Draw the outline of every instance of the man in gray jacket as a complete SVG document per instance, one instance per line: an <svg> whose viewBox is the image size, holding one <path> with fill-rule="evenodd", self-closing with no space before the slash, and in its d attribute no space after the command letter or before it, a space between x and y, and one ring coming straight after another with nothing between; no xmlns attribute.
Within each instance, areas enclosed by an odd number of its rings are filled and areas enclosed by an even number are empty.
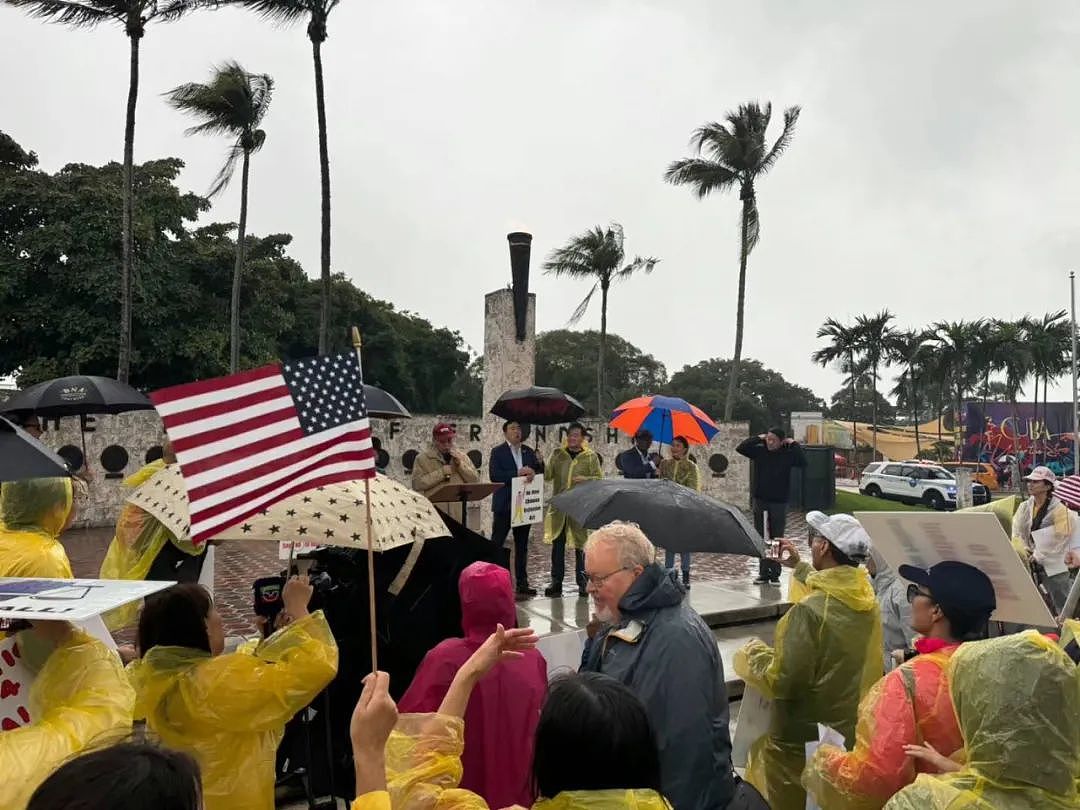
<svg viewBox="0 0 1080 810"><path fill-rule="evenodd" d="M715 638L697 613L685 602L686 592L674 573L655 563L655 547L635 524L615 522L593 532L585 545L586 584L595 604L596 616L605 625L591 641L581 670L607 673L630 688L644 704L656 735L660 755L663 792L677 810L714 810L728 807L734 792L734 778L730 758L729 713L725 682Z"/></svg>

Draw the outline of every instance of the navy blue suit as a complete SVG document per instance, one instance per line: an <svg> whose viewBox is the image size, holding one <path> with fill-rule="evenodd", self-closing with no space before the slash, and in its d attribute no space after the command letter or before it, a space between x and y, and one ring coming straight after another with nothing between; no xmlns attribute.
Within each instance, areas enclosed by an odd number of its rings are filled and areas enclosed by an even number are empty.
<svg viewBox="0 0 1080 810"><path fill-rule="evenodd" d="M488 466L490 481L504 484L492 497L493 524L492 529L492 542L500 553L502 565L509 569L509 550L503 550L503 546L510 531L511 485L514 478L518 477L518 466L508 443L504 442L491 450ZM531 526L513 527L515 554L515 576L517 592L523 594L529 589L527 571L529 534ZM520 447L522 466L531 468L537 475L543 471L543 463L531 448L523 444Z"/></svg>
<svg viewBox="0 0 1080 810"><path fill-rule="evenodd" d="M623 476L628 479L654 479L658 477L657 471L653 466L649 466L642 458L639 449L635 446L619 455L621 469Z"/></svg>

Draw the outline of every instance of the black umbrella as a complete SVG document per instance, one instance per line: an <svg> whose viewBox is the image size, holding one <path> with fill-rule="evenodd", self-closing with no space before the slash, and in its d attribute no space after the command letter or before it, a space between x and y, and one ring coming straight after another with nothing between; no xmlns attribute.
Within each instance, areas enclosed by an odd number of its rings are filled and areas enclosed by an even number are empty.
<svg viewBox="0 0 1080 810"><path fill-rule="evenodd" d="M489 412L508 421L534 425L554 425L572 421L582 416L585 412L584 407L575 399L556 388L534 386L530 388L506 391L497 400Z"/></svg>
<svg viewBox="0 0 1080 810"><path fill-rule="evenodd" d="M699 493L670 480L606 479L583 483L553 498L551 504L588 529L596 529L615 519L637 523L654 544L674 552L711 552L763 557L765 553L764 541L738 508Z"/></svg>
<svg viewBox="0 0 1080 810"><path fill-rule="evenodd" d="M95 376L75 375L42 382L18 392L2 404L3 412L16 413L28 413L47 418L94 414L115 414L137 410L152 410L153 405L147 397L132 387L113 379Z"/></svg>
<svg viewBox="0 0 1080 810"><path fill-rule="evenodd" d="M0 481L13 481L32 478L67 477L69 472L64 459L15 424L0 416Z"/></svg>
<svg viewBox="0 0 1080 810"><path fill-rule="evenodd" d="M411 414L399 400L391 394L382 389L372 385L364 384L364 394L369 416L377 418L393 419L402 418L407 419L411 418Z"/></svg>

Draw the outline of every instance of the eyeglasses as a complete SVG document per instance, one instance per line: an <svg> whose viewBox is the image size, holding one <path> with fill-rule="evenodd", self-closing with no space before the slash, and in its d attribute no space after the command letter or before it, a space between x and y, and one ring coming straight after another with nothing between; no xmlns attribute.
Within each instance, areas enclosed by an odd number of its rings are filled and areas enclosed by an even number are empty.
<svg viewBox="0 0 1080 810"><path fill-rule="evenodd" d="M586 575L587 583L595 588L600 588L611 577L623 571L633 570L625 566L624 566L604 575Z"/></svg>
<svg viewBox="0 0 1080 810"><path fill-rule="evenodd" d="M909 603L913 603L916 597L921 596L925 598L933 600L933 596L932 595L921 590L920 589L919 585L913 583L908 586L907 593L907 599Z"/></svg>

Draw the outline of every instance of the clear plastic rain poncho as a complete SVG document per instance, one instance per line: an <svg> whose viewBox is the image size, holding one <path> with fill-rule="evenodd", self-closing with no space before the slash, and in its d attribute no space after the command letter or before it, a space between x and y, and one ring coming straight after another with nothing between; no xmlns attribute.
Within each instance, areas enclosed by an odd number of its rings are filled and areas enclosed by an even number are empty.
<svg viewBox="0 0 1080 810"><path fill-rule="evenodd" d="M464 724L460 718L434 714L402 714L385 747L389 804L385 793L374 793L359 797L352 803L352 810L383 810L388 807L398 810L489 810L489 806L481 796L457 787L462 774L461 755L464 745ZM533 810L668 810L671 805L653 790L604 790L600 791L567 791L549 799L541 798L532 805Z"/></svg>
<svg viewBox="0 0 1080 810"><path fill-rule="evenodd" d="M0 577L36 577L70 579L73 575L69 560L58 538L66 526L72 511L73 493L71 478L41 478L4 483L0 492Z"/></svg>
<svg viewBox="0 0 1080 810"><path fill-rule="evenodd" d="M196 556L205 552L205 546L196 548L189 539L179 540L163 524L141 508L126 501L121 508L114 535L100 569L100 579L144 580L156 558L166 543L171 542L187 554ZM115 631L134 623L137 618L140 603L136 601L104 614L103 619L110 630ZM159 460L147 465L123 481L124 486L134 490L165 468L165 461Z"/></svg>
<svg viewBox="0 0 1080 810"><path fill-rule="evenodd" d="M22 810L33 792L53 771L71 757L92 746L122 738L130 732L135 696L116 653L82 631L75 628L66 640L51 652L34 680L29 695L30 725L0 733L0 809Z"/></svg>
<svg viewBox="0 0 1080 810"><path fill-rule="evenodd" d="M964 644L950 662L951 692L965 743L966 765L961 771L941 776L921 775L886 805L887 810L1025 810L1036 808L1051 810L1080 807L1075 779L1080 771L1080 688L1074 663L1051 641L1034 630L990 640Z"/></svg>
<svg viewBox="0 0 1080 810"><path fill-rule="evenodd" d="M274 810L274 759L287 721L312 700L330 681L337 671L337 647L321 610L280 629L249 652L239 652L217 656L187 647L154 647L128 668L137 696L135 718L143 718L166 746L190 753L198 761L202 775L203 799L205 810Z"/></svg>
<svg viewBox="0 0 1080 810"><path fill-rule="evenodd" d="M806 798L800 779L805 763L805 742L818 740L818 723L825 724L853 741L859 701L882 675L882 634L879 608L865 569L842 565L815 573L806 562L798 564L794 576L810 590L777 624L775 645L771 647L756 639L735 654L734 671L773 703L770 731L751 746L746 778L764 795L774 810L804 810Z"/></svg>
<svg viewBox="0 0 1080 810"><path fill-rule="evenodd" d="M930 770L925 764L908 756L904 750L904 745L928 743L945 756L950 756L962 748L963 744L949 689L948 663L960 645L953 644L933 652L921 654L879 680L860 703L854 749L846 752L830 745L821 745L803 773L803 784L821 807L831 810L880 810L892 795L915 780L918 773Z"/></svg>

